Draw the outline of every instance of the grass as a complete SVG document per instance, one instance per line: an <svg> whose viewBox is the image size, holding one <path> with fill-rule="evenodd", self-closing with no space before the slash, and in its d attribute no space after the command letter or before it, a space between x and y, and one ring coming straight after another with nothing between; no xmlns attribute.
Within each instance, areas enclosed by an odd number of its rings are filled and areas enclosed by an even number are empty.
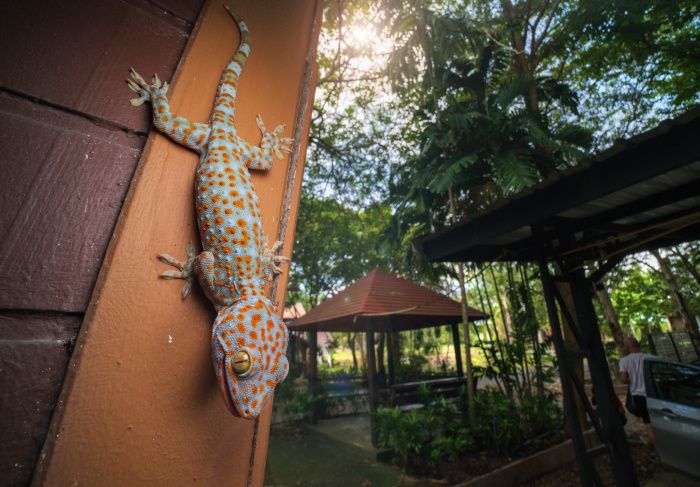
<svg viewBox="0 0 700 487"><path fill-rule="evenodd" d="M297 486L335 486L339 487L376 486L420 486L412 479L405 478L398 469L376 462L373 452L342 442L323 434L300 425L286 428L273 427L270 437L266 472L264 485L270 487Z"/></svg>

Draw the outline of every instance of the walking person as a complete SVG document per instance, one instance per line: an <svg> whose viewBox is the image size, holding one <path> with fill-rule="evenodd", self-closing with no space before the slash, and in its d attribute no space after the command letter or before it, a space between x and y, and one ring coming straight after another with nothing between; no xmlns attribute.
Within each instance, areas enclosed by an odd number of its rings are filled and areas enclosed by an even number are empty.
<svg viewBox="0 0 700 487"><path fill-rule="evenodd" d="M646 426L649 441L651 445L655 447L655 440L646 403L646 391L644 377L644 369L643 364L645 359L650 358L655 358L653 355L642 353L639 342L633 336L627 336L624 340L624 346L627 353L620 361L619 366L619 377L621 382L628 385L627 409L633 414L641 419Z"/></svg>

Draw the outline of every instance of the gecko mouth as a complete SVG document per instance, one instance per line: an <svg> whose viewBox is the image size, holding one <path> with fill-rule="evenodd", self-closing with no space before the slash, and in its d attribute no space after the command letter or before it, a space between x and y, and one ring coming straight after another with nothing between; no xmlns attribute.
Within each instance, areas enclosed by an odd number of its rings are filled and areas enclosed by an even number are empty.
<svg viewBox="0 0 700 487"><path fill-rule="evenodd" d="M250 415L244 411L239 411L233 399L229 385L226 373L226 369L223 360L219 364L221 376L223 379L221 384L222 392L224 396L224 401L227 408L234 416L246 419L250 419Z"/></svg>

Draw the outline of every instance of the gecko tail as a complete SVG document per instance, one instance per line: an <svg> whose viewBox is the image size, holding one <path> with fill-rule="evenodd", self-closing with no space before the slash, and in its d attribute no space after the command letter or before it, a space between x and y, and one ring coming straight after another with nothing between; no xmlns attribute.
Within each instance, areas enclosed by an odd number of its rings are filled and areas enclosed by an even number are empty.
<svg viewBox="0 0 700 487"><path fill-rule="evenodd" d="M240 32L240 42L237 50L233 55L223 72L219 85L212 115L212 123L220 122L232 125L235 106L235 100L238 84L238 80L251 51L251 40L249 30L243 19L226 5L224 6L237 25Z"/></svg>
<svg viewBox="0 0 700 487"><path fill-rule="evenodd" d="M249 30L246 24L240 16L229 8L226 4L224 6L237 25L241 35L239 45L231 60L226 68L224 72L224 79L230 73L232 80L237 80L243 67L249 56L251 48L251 39Z"/></svg>

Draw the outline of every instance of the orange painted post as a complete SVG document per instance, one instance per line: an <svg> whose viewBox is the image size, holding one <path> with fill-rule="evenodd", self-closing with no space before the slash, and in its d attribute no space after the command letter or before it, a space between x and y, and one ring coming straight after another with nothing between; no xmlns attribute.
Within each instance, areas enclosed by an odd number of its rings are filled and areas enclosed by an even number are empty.
<svg viewBox="0 0 700 487"><path fill-rule="evenodd" d="M184 257L186 244L198 240L194 209L194 171L197 155L154 132L150 137L136 173L96 286L32 485L181 485L195 482L204 485L262 485L270 424L271 400L255 426L255 422L233 417L226 409L217 386L211 361L210 334L215 310L199 290L183 302L180 296L181 283L157 278L166 267L155 258L159 251ZM284 135L295 138L295 150L266 173L253 173L254 186L260 197L264 228L271 242L282 237L284 255L291 255L306 141L316 75L315 54L322 2L302 0L246 2L231 0L226 2L247 21L252 37L252 52L240 80L236 112L239 135L256 144L260 137L254 118L259 113L268 125L288 124ZM219 0L212 0L205 6L177 72L170 94L172 110L194 121L207 121L220 75L237 45L239 32ZM287 268L274 285L274 300L282 313L287 277ZM133 66L145 74L154 67ZM126 104L131 96L125 84L124 99Z"/></svg>

